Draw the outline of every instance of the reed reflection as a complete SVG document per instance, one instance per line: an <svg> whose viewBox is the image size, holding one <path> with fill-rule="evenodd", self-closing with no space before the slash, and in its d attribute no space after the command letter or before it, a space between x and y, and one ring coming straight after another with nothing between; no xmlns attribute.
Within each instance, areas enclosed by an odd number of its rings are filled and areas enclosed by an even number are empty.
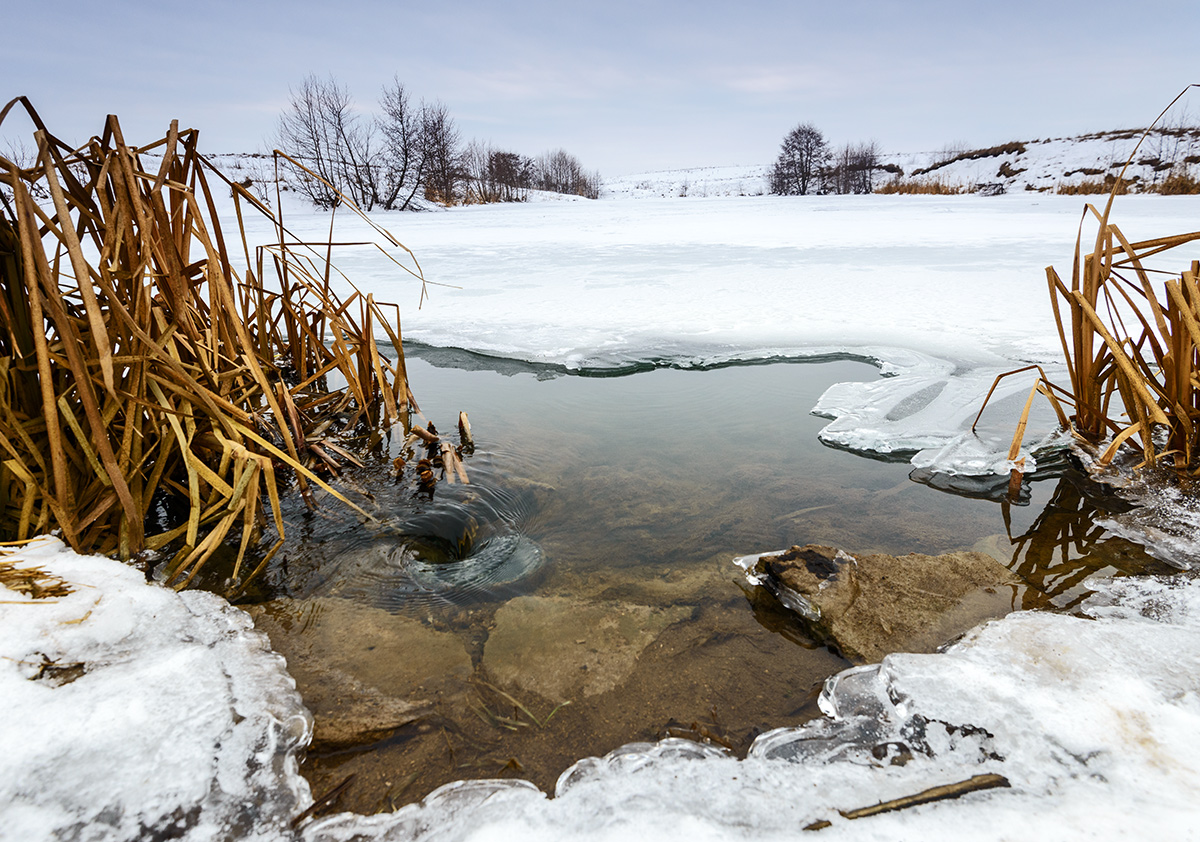
<svg viewBox="0 0 1200 842"><path fill-rule="evenodd" d="M1014 534L1014 503L1006 499L999 501L1007 535L997 537L987 549L1029 583L1020 603L1024 609L1042 608L1073 609L1090 593L1084 583L1089 577L1097 575L1112 576L1173 572L1172 568L1153 558L1140 546L1110 533L1096 522L1112 513L1129 509L1129 505L1075 471L1069 471L1058 477L1058 483L1048 502L1029 527Z"/></svg>

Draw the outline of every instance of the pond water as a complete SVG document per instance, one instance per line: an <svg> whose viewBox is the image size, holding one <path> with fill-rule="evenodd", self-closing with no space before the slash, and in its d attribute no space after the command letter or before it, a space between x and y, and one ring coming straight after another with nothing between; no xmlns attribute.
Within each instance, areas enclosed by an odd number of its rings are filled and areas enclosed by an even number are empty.
<svg viewBox="0 0 1200 842"><path fill-rule="evenodd" d="M657 369L619 377L565 376L562 372L462 354L416 349L407 362L413 391L425 417L456 443L453 432L461 409L470 415L476 450L463 458L471 485L440 483L431 493L416 486L413 459L396 440L379 464L348 475L345 482L380 522L362 523L331 502L316 513L291 512L288 545L266 570L248 606L289 666L317 719L317 733L303 769L318 797L353 775L336 808L371 812L414 801L447 781L481 777L524 777L551 792L557 776L578 758L668 735L706 738L742 752L759 732L817 716L815 697L825 679L849 663L816 640L772 598L747 586L732 562L739 555L823 542L855 554L985 550L1028 582L1012 607L1071 607L1083 595L1082 579L1094 572L1138 572L1156 564L1139 548L1094 526L1097 512L1115 504L1066 465L1046 473L1023 494L1023 506L947 493L910 479L911 467L903 461L884 462L821 446L816 437L825 421L809 414L818 397L834 382L878 378L873 366L850 359L709 369ZM479 564L479 585L443 587L455 565ZM396 455L409 459L397 478L387 468ZM413 578L414 561L426 566L430 577Z"/></svg>

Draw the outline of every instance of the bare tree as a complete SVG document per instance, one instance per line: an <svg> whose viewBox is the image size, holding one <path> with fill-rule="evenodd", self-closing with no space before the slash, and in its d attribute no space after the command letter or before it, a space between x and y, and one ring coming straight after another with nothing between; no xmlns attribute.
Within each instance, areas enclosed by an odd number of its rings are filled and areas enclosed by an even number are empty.
<svg viewBox="0 0 1200 842"><path fill-rule="evenodd" d="M770 192L783 195L803 195L820 188L821 174L830 156L828 145L822 133L809 122L797 126L785 136L780 153L770 175Z"/></svg>
<svg viewBox="0 0 1200 842"><path fill-rule="evenodd" d="M830 160L830 165L825 168L821 175L821 192L845 194L855 193L860 194L873 192L875 173L880 169L878 144L873 141L863 144L847 144L837 151Z"/></svg>
<svg viewBox="0 0 1200 842"><path fill-rule="evenodd" d="M488 178L495 185L501 201L524 201L532 184L535 165L532 159L510 151L492 150L489 155L488 164Z"/></svg>
<svg viewBox="0 0 1200 842"><path fill-rule="evenodd" d="M347 88L340 86L332 76L323 80L311 74L304 79L298 90L292 91L289 105L280 118L276 137L281 149L294 157L339 191L368 211L373 207L377 198L376 167L373 124L359 119ZM300 188L318 207L333 208L341 201L336 192L315 178L300 178Z"/></svg>
<svg viewBox="0 0 1200 842"><path fill-rule="evenodd" d="M461 158L461 165L464 181L465 201L478 203L525 201L533 179L533 161L514 152L494 149L487 145L474 141L468 145Z"/></svg>
<svg viewBox="0 0 1200 842"><path fill-rule="evenodd" d="M472 140L459 156L459 167L462 178L462 197L464 202L469 204L499 202L499 196L489 176L488 163L491 152L490 148L477 140Z"/></svg>
<svg viewBox="0 0 1200 842"><path fill-rule="evenodd" d="M423 142L422 147L426 165L424 181L426 199L446 204L453 204L457 199L457 188L461 177L459 135L456 125L446 106L438 100L431 104L423 104L421 121Z"/></svg>
<svg viewBox="0 0 1200 842"><path fill-rule="evenodd" d="M384 210L407 209L424 179L426 164L422 111L411 105L408 93L398 77L394 77L391 86L383 89L380 100L380 115L376 123L382 140L378 170L379 201Z"/></svg>
<svg viewBox="0 0 1200 842"><path fill-rule="evenodd" d="M598 172L589 173L584 171L578 159L564 150L560 149L542 155L537 159L535 182L538 189L595 199L599 196L601 180Z"/></svg>

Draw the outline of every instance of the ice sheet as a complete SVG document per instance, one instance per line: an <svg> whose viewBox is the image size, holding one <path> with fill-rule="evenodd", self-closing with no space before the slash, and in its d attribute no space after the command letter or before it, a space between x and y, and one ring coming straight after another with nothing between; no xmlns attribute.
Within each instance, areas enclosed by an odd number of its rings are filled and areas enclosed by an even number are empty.
<svg viewBox="0 0 1200 842"><path fill-rule="evenodd" d="M280 658L245 614L214 595L197 591L178 593L146 582L136 569L106 558L77 556L54 538L40 538L18 556L67 580L75 592L57 600L31 600L0 586L0 693L4 714L0 722L0 840L175 838L197 840L282 838L288 820L311 801L307 784L297 773L297 754L311 737L311 721Z"/></svg>
<svg viewBox="0 0 1200 842"><path fill-rule="evenodd" d="M651 198L467 207L441 212L374 216L417 254L426 278L438 284L419 310L417 285L374 249L345 249L335 261L364 291L401 304L404 337L424 344L558 366L567 371L617 371L664 365L686 367L838 355L874 360L892 377L874 384L838 384L818 403L817 412L836 418L822 436L831 445L879 454L919 455L918 464L948 474L1006 473L1008 441L1032 379L1005 382L1000 398L1010 397L1009 412L976 439L968 434L971 421L995 375L1037 361L1057 381L1064 381L1044 270L1051 263L1068 273L1084 201L1078 198L1035 193L994 197L866 196ZM1200 197L1127 196L1116 205L1122 229L1132 239L1191 229ZM301 238L326 237L328 215L288 210L288 225ZM369 229L345 215L340 240L377 239ZM1029 429L1025 457L1029 457L1053 422ZM713 178L733 177L714 169Z"/></svg>

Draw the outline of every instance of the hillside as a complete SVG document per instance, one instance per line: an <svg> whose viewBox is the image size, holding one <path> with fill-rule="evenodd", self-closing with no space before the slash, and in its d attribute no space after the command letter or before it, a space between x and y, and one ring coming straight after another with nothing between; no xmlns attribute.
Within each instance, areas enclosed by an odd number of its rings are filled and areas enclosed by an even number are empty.
<svg viewBox="0 0 1200 842"><path fill-rule="evenodd" d="M984 148L947 147L937 151L883 154L881 164L893 173L881 172L876 183L881 186L897 175L905 181L936 181L956 191L995 194L1027 191L1050 192L1101 192L1106 176L1116 177L1141 136L1142 129L1123 129L1070 137L1011 141ZM650 198L761 195L767 191L768 164L745 166L709 167L645 173L606 179L601 198ZM1153 132L1142 144L1125 177L1135 192L1160 183L1173 173L1200 177L1200 127L1175 127Z"/></svg>
<svg viewBox="0 0 1200 842"><path fill-rule="evenodd" d="M1121 129L1078 136L1009 141L977 149L954 144L937 151L885 153L880 158L881 169L876 178L877 189L898 178L903 182L937 182L949 191L990 195L1028 191L1106 193L1105 178L1115 178L1142 135L1143 129ZM754 196L767 193L770 162L751 165L713 166L642 173L604 178L600 199L688 198ZM1171 177L1200 180L1200 127L1175 126L1153 132L1143 142L1125 176L1132 192L1144 192ZM274 200L273 165L269 155L257 154L217 154L209 157L232 179L246 183L263 199ZM531 202L578 198L532 190L527 197ZM413 201L416 210L436 210L437 206L418 197ZM284 179L295 177L284 168Z"/></svg>

